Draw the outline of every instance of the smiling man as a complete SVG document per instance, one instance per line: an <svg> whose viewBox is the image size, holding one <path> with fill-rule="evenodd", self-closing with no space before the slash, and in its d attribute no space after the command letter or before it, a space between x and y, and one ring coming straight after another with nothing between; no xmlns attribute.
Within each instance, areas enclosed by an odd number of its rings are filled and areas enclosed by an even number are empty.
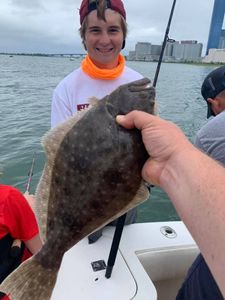
<svg viewBox="0 0 225 300"><path fill-rule="evenodd" d="M79 68L75 70L63 79L54 90L51 115L51 126L54 127L58 124L64 121L78 112L88 107L90 99L93 97L100 99L109 94L119 86L133 81L144 77L143 76L125 65L125 59L120 52L124 47L127 34L126 12L123 4L121 0L105 0L93 1L83 0L81 4L79 12L80 18L80 35L85 49L87 53ZM135 222L137 210L136 208L127 213L125 224L130 224ZM95 242L101 235L101 230L89 236L89 242ZM88 189L88 181L87 184L87 193L92 193ZM114 221L113 225L117 224Z"/></svg>

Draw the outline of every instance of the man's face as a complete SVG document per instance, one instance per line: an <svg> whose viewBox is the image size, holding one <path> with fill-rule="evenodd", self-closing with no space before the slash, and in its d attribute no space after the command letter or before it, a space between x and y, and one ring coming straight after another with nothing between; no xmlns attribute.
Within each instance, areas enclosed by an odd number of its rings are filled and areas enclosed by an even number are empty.
<svg viewBox="0 0 225 300"><path fill-rule="evenodd" d="M223 111L225 110L225 97L223 95L219 94L214 98L215 99L209 98L207 99L208 103L210 103L211 108L215 115L217 115Z"/></svg>
<svg viewBox="0 0 225 300"><path fill-rule="evenodd" d="M84 42L89 55L93 62L100 68L110 69L116 67L118 63L118 56L121 50L124 38L121 23L121 18L120 14L110 9L106 9L105 14L106 22L97 18L97 10L92 11L87 17L88 19L85 35Z"/></svg>

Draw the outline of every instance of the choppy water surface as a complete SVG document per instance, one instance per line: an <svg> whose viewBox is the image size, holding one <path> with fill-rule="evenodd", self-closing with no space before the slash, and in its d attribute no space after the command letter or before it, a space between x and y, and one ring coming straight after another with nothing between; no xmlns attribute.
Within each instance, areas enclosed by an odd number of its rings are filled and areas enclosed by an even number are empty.
<svg viewBox="0 0 225 300"><path fill-rule="evenodd" d="M31 186L31 192L34 192L42 171L45 159L41 143L41 138L50 127L50 114L52 93L54 88L60 80L74 69L80 65L80 58L70 62L69 58L17 56L10 57L6 55L0 55L0 170L2 174L0 181L5 184L14 185L22 191L25 190L33 155L35 151L35 160L34 173ZM213 68L212 66L200 66L168 63L162 64L157 83L157 92L158 110L161 117L173 121L183 129L188 138L192 141L197 131L206 121L206 105L201 96L200 91L201 84L204 78ZM138 221L178 220L178 217L170 201L164 192L158 188L153 188L151 198L139 207ZM156 63L138 62L127 62L128 65L153 80L156 68ZM87 185L87 194L90 192Z"/></svg>

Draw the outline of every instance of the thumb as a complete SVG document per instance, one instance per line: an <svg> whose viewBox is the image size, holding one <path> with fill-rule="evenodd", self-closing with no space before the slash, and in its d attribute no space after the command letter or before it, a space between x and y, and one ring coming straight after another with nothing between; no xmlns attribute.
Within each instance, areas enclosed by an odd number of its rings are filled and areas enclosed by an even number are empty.
<svg viewBox="0 0 225 300"><path fill-rule="evenodd" d="M142 178L147 182L150 184L158 186L160 186L160 180L163 169L163 163L161 163L151 158L149 158L145 163L142 170Z"/></svg>
<svg viewBox="0 0 225 300"><path fill-rule="evenodd" d="M116 121L122 126L128 129L134 128L135 127L140 130L144 129L145 127L149 127L154 125L154 122L159 118L146 112L140 111L135 110L130 112L126 115L119 115L116 117Z"/></svg>

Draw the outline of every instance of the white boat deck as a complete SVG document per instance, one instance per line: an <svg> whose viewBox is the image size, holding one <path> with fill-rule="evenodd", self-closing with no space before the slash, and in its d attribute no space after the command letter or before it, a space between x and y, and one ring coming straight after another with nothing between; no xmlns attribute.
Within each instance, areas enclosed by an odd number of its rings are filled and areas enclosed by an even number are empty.
<svg viewBox="0 0 225 300"><path fill-rule="evenodd" d="M104 229L102 237L95 244L88 244L87 238L82 240L65 254L63 260L58 276L56 285L51 298L53 300L69 299L80 300L99 300L103 299L112 300L124 300L128 299L143 300L148 299L155 300L164 298L157 289L166 289L160 282L169 283L167 276L170 277L172 271L172 277L182 277L188 267L196 255L198 250L191 236L185 226L182 222L157 222L155 223L139 223L125 226L121 240L115 264L113 269L111 278L105 278L105 269L98 271L93 270L91 263L97 261L102 260L107 264L108 257L111 245L115 227L108 227ZM161 233L162 226L171 227L177 234L170 234L170 230L165 230L168 232L167 236Z"/></svg>

